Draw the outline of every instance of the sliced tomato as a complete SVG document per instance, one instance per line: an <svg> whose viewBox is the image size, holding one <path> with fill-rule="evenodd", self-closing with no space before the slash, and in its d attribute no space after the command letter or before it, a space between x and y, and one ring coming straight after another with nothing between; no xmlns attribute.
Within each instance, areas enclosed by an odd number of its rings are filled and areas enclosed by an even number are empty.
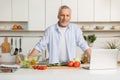
<svg viewBox="0 0 120 80"><path fill-rule="evenodd" d="M34 64L33 69L37 69L37 65L35 65Z"/></svg>
<svg viewBox="0 0 120 80"><path fill-rule="evenodd" d="M45 65L35 65L34 64L33 69L42 70L46 70L47 68L47 66Z"/></svg>
<svg viewBox="0 0 120 80"><path fill-rule="evenodd" d="M38 69L41 70L46 70L47 68L47 66L45 65L41 65L41 67L40 65Z"/></svg>

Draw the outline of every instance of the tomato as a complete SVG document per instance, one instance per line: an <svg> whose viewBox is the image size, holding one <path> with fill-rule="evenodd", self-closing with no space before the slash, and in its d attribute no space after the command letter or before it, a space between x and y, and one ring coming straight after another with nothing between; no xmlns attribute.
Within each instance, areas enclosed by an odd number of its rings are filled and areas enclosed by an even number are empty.
<svg viewBox="0 0 120 80"><path fill-rule="evenodd" d="M47 66L42 66L42 70L46 70L47 68Z"/></svg>
<svg viewBox="0 0 120 80"><path fill-rule="evenodd" d="M72 61L68 61L67 65L70 67L73 67L74 62Z"/></svg>
<svg viewBox="0 0 120 80"><path fill-rule="evenodd" d="M37 69L37 66L35 65L34 64L33 69Z"/></svg>
<svg viewBox="0 0 120 80"><path fill-rule="evenodd" d="M46 70L47 68L47 66L45 65L35 65L34 64L33 69L42 70Z"/></svg>
<svg viewBox="0 0 120 80"><path fill-rule="evenodd" d="M45 65L41 65L41 67L40 65L38 69L41 70L46 70L47 68L47 66Z"/></svg>
<svg viewBox="0 0 120 80"><path fill-rule="evenodd" d="M76 67L80 67L80 62L76 61L77 62L74 62L73 66Z"/></svg>

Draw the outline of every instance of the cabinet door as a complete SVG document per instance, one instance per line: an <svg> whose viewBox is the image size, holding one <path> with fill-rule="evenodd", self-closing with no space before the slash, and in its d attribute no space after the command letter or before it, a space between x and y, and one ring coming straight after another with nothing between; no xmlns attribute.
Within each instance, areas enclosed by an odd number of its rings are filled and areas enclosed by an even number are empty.
<svg viewBox="0 0 120 80"><path fill-rule="evenodd" d="M71 9L72 10L71 19L72 22L77 21L77 0L62 0L62 5L68 5Z"/></svg>
<svg viewBox="0 0 120 80"><path fill-rule="evenodd" d="M10 21L11 19L11 0L0 0L0 21Z"/></svg>
<svg viewBox="0 0 120 80"><path fill-rule="evenodd" d="M110 0L95 0L95 21L110 21Z"/></svg>
<svg viewBox="0 0 120 80"><path fill-rule="evenodd" d="M120 21L120 0L111 0L111 21Z"/></svg>
<svg viewBox="0 0 120 80"><path fill-rule="evenodd" d="M78 0L78 21L93 21L93 17L94 13L93 15L94 9L93 11L94 7L93 9L94 5L93 2L94 4L94 0Z"/></svg>
<svg viewBox="0 0 120 80"><path fill-rule="evenodd" d="M54 24L56 24L58 20L57 16L58 14L59 7L61 6L61 0L46 0L46 28L51 25Z"/></svg>
<svg viewBox="0 0 120 80"><path fill-rule="evenodd" d="M44 30L45 28L45 0L29 0L29 20L28 27L29 25L29 30ZM51 12L51 11L50 10L50 12ZM49 15L50 15L50 14L49 13Z"/></svg>
<svg viewBox="0 0 120 80"><path fill-rule="evenodd" d="M28 0L12 0L12 20L15 21L28 21Z"/></svg>

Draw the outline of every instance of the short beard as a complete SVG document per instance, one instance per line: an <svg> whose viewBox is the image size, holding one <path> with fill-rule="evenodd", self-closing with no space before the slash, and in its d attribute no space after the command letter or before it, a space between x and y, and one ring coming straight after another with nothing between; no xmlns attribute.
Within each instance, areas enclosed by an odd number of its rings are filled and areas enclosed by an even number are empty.
<svg viewBox="0 0 120 80"><path fill-rule="evenodd" d="M67 27L69 25L69 21L66 26L61 25L59 21L58 24L60 27Z"/></svg>

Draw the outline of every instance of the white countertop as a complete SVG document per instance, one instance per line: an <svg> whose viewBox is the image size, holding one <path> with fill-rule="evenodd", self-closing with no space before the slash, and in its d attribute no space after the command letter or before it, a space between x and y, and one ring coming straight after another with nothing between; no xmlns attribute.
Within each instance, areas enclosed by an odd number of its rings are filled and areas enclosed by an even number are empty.
<svg viewBox="0 0 120 80"><path fill-rule="evenodd" d="M70 69L53 69L41 70L25 69L18 69L16 72L12 73L0 73L0 80L120 80L120 67L116 68L118 69L110 70L87 70L82 68Z"/></svg>

